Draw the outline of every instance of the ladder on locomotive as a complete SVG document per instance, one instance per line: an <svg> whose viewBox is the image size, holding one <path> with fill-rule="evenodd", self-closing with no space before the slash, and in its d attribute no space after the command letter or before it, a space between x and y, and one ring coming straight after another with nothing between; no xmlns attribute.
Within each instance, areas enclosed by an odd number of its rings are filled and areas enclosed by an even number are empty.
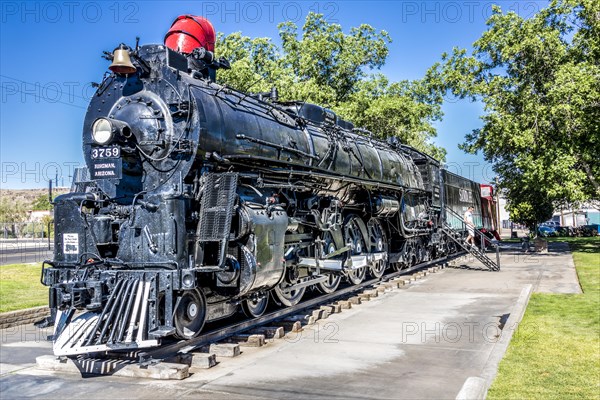
<svg viewBox="0 0 600 400"><path fill-rule="evenodd" d="M199 267L199 270L206 271L219 271L224 263L227 252L227 246L230 234L230 228L234 209L238 179L238 174L229 172L227 173L209 173L205 175L205 179L204 192L202 196L199 215L199 221L196 236L196 243L206 252L206 246L213 242L217 247L217 257L207 264L207 259L203 257L203 265Z"/></svg>
<svg viewBox="0 0 600 400"><path fill-rule="evenodd" d="M471 245L465 241L464 231L467 231L467 225L462 216L445 206L445 218L441 228L444 233L461 248L476 258L487 268L492 271L499 271L500 269L499 244L493 242L482 232L474 227L475 238L476 236L479 240L479 247ZM489 244L494 248L496 255L496 261L492 260L486 253L486 244ZM454 225L453 225L448 222L449 218L448 217L452 218Z"/></svg>

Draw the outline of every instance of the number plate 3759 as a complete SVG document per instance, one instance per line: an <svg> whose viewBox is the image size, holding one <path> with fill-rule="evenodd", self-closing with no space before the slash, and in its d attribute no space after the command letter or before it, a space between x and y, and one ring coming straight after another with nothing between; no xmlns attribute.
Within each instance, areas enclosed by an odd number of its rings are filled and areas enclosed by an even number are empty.
<svg viewBox="0 0 600 400"><path fill-rule="evenodd" d="M91 158L94 159L116 158L120 158L120 147L113 146L111 147L96 147L92 148L91 153Z"/></svg>

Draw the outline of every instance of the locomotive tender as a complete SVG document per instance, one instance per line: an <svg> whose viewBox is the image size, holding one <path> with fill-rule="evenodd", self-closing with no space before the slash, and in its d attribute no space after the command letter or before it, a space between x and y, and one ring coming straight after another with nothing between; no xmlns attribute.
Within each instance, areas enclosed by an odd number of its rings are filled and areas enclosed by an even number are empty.
<svg viewBox="0 0 600 400"><path fill-rule="evenodd" d="M444 170L435 160L392 139L385 142L370 137L328 109L303 102L279 102L275 92L252 96L215 83L215 70L230 67L225 59L214 59L214 28L202 17L180 16L167 33L165 45L121 46L113 52L110 70L89 104L83 127L83 150L87 168L78 172L73 191L55 199L55 259L44 263L41 280L50 288L50 307L56 310L54 353L64 355L155 346L165 337L191 338L200 334L205 323L233 315L241 310L250 318L262 315L270 299L283 306L297 305L307 289L328 293L335 291L342 280L356 285L368 276L381 277L387 268L403 269L457 251L441 231L447 206L461 213L471 204L480 210L479 185Z"/></svg>

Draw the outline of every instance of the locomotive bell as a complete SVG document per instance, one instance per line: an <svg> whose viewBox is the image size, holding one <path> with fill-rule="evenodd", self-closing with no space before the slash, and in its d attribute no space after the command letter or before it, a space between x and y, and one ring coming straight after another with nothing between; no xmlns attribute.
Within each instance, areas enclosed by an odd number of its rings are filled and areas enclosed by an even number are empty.
<svg viewBox="0 0 600 400"><path fill-rule="evenodd" d="M113 55L113 60L109 68L112 72L119 74L131 74L136 72L136 67L132 63L130 59L128 50L125 45L121 44L118 48L114 50Z"/></svg>

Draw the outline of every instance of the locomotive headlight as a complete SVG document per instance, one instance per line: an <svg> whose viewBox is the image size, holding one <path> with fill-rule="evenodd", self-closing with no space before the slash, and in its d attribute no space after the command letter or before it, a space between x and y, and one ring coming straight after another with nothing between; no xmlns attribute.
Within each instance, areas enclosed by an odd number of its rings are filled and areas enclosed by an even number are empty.
<svg viewBox="0 0 600 400"><path fill-rule="evenodd" d="M126 138L131 137L132 132L128 124L120 120L105 118L98 118L94 123L92 127L92 138L97 144L106 145L114 139L116 135Z"/></svg>
<svg viewBox="0 0 600 400"><path fill-rule="evenodd" d="M111 123L108 119L100 118L94 122L92 129L92 138L97 144L104 145L110 142L113 137L114 131L113 127Z"/></svg>

